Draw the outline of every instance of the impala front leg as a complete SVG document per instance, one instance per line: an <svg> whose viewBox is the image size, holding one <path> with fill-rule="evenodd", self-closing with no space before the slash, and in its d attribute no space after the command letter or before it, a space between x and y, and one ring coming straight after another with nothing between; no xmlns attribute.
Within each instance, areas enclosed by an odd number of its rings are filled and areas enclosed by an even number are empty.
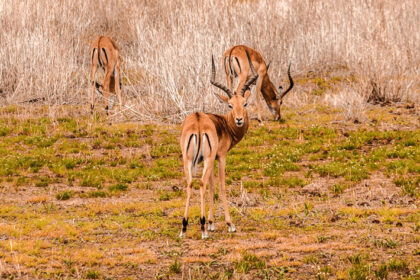
<svg viewBox="0 0 420 280"><path fill-rule="evenodd" d="M106 113L108 116L109 107L109 103L110 93L109 95L110 87L111 77L112 71L107 70L106 73L104 80L103 87L104 88L103 93L105 100L106 108L105 106Z"/></svg>
<svg viewBox="0 0 420 280"><path fill-rule="evenodd" d="M95 75L97 68L96 62L95 64L93 61L91 71L91 105L90 103L91 114L93 114L95 99L95 86L96 88L95 81ZM93 52L93 56L95 51L95 49Z"/></svg>
<svg viewBox="0 0 420 280"><path fill-rule="evenodd" d="M261 103L262 94L261 90L262 86L262 78L258 78L257 81L256 93L257 109L257 119L260 124L262 121L261 113L262 109L262 101ZM269 104L268 104L269 106L271 105Z"/></svg>
<svg viewBox="0 0 420 280"><path fill-rule="evenodd" d="M225 220L228 227L228 231L231 232L235 232L236 230L235 226L232 222L229 211L229 207L227 202L226 193L225 178L225 174L226 158L224 157L219 157L219 176L220 192L224 208L225 216Z"/></svg>

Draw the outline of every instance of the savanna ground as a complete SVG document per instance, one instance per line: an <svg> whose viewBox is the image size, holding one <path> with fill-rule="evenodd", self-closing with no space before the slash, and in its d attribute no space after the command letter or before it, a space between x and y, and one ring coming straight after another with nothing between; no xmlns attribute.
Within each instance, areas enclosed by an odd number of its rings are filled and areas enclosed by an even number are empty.
<svg viewBox="0 0 420 280"><path fill-rule="evenodd" d="M89 0L18 0L0 2L0 277L12 279L390 279L420 279L419 213L420 155L420 78L420 47L419 2L415 0L253 1L188 0L128 1ZM227 160L227 187L231 213L238 233L228 234L217 192L216 230L208 240L200 240L198 180L195 184L187 238L179 240L185 197L185 185L178 141L181 120L194 111L226 113L227 109L219 104L209 83L211 54L219 60L225 50L236 44L245 44L260 51L266 60L272 62L269 73L275 85L285 85L287 64L291 62L295 87L285 98L282 112L283 122L273 122L265 106L265 124L252 120L248 134L229 154ZM116 105L110 117L105 117L103 100L98 96L97 110L92 117L89 113L89 44L99 34L111 36L121 48L124 102L134 110L120 114ZM254 93L250 102L250 116L255 119ZM221 64L217 63L218 80L224 81Z"/></svg>
<svg viewBox="0 0 420 280"><path fill-rule="evenodd" d="M239 232L231 234L226 231L221 203L216 192L216 230L208 240L201 240L199 221L199 192L197 183L193 192L190 225L185 239L178 239L185 200L185 185L178 141L180 125L121 123L109 125L104 115L95 113L94 118L74 113L74 108L59 107L61 118L50 120L47 107L25 108L10 106L0 110L0 187L2 202L0 208L0 262L1 275L6 278L173 279L419 279L419 229L420 133L418 125L418 112L409 105L373 107L367 112L368 120L361 124L343 120L336 111L324 106L307 106L298 111L284 109L284 122L267 121L262 127L254 120L244 140L231 150L227 160L227 183L231 214Z"/></svg>

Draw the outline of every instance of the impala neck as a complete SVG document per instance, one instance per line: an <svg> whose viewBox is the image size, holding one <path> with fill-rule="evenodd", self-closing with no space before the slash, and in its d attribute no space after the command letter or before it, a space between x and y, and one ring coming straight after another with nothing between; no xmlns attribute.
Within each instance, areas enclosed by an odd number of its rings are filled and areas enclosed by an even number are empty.
<svg viewBox="0 0 420 280"><path fill-rule="evenodd" d="M268 101L276 100L277 98L277 92L275 87L271 81L268 75L269 74L266 74L263 79L261 90L262 93L265 100Z"/></svg>
<svg viewBox="0 0 420 280"><path fill-rule="evenodd" d="M233 114L231 113L225 116L226 121L227 125L227 129L231 137L232 141L230 148L231 147L232 147L241 141L241 140L246 133L248 129L249 125L249 121L247 112L245 110L244 115L244 123L242 127L238 127L235 123Z"/></svg>

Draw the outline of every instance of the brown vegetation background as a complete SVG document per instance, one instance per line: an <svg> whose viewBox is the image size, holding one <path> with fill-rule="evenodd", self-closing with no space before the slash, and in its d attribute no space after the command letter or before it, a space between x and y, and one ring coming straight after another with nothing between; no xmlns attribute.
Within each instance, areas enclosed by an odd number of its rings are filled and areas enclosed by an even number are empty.
<svg viewBox="0 0 420 280"><path fill-rule="evenodd" d="M186 0L134 1L77 0L65 1L32 0L24 1L0 1L0 100L2 104L19 104L35 98L48 105L74 104L87 104L89 95L89 43L99 34L112 36L120 47L123 60L123 92L127 104L133 106L144 118L154 119L163 117L178 120L196 110L222 110L212 93L215 89L209 84L210 58L213 53L219 61L224 50L235 44L245 44L260 51L267 61L272 61L270 74L275 84L284 83L287 64L292 61L292 76L299 78L311 73L316 75L341 69L352 77L351 82L343 83L339 89L317 96L302 88L298 82L295 91L287 97L286 106L296 106L301 103L326 102L356 115L366 106L366 102L419 101L419 69L420 61L419 2L414 0L397 1L351 0L323 1L221 1L217 0L201 1ZM217 69L219 79L224 80L220 62Z"/></svg>

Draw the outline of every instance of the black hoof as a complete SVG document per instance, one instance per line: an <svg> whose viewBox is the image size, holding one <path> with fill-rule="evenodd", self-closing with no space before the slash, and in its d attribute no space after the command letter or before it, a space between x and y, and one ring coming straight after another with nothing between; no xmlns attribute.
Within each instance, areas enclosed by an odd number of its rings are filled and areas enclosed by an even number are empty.
<svg viewBox="0 0 420 280"><path fill-rule="evenodd" d="M188 217L187 219L183 218L182 223L182 232L185 233L187 229L188 223Z"/></svg>

